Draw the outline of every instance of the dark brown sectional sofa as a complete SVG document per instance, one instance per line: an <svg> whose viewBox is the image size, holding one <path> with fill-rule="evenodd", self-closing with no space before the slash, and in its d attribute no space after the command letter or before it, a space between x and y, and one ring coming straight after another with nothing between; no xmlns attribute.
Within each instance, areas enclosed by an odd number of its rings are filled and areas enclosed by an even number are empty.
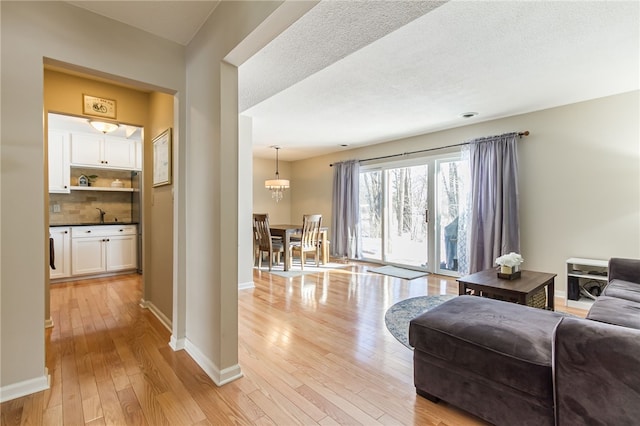
<svg viewBox="0 0 640 426"><path fill-rule="evenodd" d="M626 425L640 424L640 260L614 258L609 261L609 282L602 295L596 300L585 319L577 318L558 313L476 296L459 296L412 320L410 324L409 341L414 348L414 381L417 393L435 402L443 400L494 424L505 425Z"/></svg>

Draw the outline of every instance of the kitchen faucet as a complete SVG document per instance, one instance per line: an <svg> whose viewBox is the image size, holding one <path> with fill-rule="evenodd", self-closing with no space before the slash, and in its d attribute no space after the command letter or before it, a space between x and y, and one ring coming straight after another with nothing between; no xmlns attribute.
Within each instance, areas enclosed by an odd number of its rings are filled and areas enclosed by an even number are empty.
<svg viewBox="0 0 640 426"><path fill-rule="evenodd" d="M106 213L105 211L100 208L97 208L95 209L99 210L100 214L100 223L104 223L104 217Z"/></svg>

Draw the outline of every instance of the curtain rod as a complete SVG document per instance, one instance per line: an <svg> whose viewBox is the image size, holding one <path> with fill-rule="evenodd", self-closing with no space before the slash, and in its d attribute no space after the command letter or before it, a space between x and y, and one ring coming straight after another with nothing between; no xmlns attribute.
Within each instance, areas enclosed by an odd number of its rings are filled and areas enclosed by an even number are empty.
<svg viewBox="0 0 640 426"><path fill-rule="evenodd" d="M464 142L462 143L449 145L447 146L438 147L415 151L407 152L399 154L395 154L384 156L369 158L361 160L356 160L359 162L371 161L376 160L403 156L426 152L448 148L467 145L471 142ZM518 135L521 139L523 136L527 136L531 133L527 130L528 131L518 132ZM330 167L333 167L334 163L330 163Z"/></svg>

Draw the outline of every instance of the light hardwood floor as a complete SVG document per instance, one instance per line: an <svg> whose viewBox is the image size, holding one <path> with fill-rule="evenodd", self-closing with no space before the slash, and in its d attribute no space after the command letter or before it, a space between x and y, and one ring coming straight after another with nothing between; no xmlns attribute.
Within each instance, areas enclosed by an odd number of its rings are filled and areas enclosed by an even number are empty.
<svg viewBox="0 0 640 426"><path fill-rule="evenodd" d="M291 278L283 278L267 272L254 271L255 289L239 291L239 362L245 377L218 388L184 351L173 352L168 345L170 334L148 310L140 308L140 276L132 275L51 285L51 313L55 326L46 332L46 363L51 375L51 386L49 390L0 404L2 425L224 425L228 424L265 425L318 425L352 424L375 425L475 425L483 422L445 403L434 404L414 394L412 371L412 352L393 338L384 325L384 315L388 307L403 299L428 294L457 294L457 285L454 279L433 275L409 281L367 272L366 265L358 264L326 272ZM557 300L556 306L563 308L563 301Z"/></svg>

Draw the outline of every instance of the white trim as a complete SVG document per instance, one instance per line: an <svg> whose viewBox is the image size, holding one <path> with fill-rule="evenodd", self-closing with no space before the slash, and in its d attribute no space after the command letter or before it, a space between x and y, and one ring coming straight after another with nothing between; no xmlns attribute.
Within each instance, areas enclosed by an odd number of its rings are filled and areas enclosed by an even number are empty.
<svg viewBox="0 0 640 426"><path fill-rule="evenodd" d="M238 286L238 290L254 289L255 288L255 284L253 281L249 281L251 282L241 283Z"/></svg>
<svg viewBox="0 0 640 426"><path fill-rule="evenodd" d="M45 328L52 328L54 327L54 323L52 318L50 316L49 318L45 320Z"/></svg>
<svg viewBox="0 0 640 426"><path fill-rule="evenodd" d="M239 363L231 367L221 370L208 358L192 343L186 338L185 345L185 349L187 352L214 382L217 386L221 386L234 380L241 378L243 375Z"/></svg>
<svg viewBox="0 0 640 426"><path fill-rule="evenodd" d="M142 308L150 310L153 315L157 318L168 331L172 332L172 323L170 319L155 306L152 302L141 299L140 304Z"/></svg>
<svg viewBox="0 0 640 426"><path fill-rule="evenodd" d="M5 386L0 388L0 403L3 403L7 401L45 390L50 389L50 377L46 368L45 367L44 375L40 377Z"/></svg>
<svg viewBox="0 0 640 426"><path fill-rule="evenodd" d="M170 339L169 346L175 351L181 350L185 349L185 343L186 339L185 338L177 339L173 334Z"/></svg>
<svg viewBox="0 0 640 426"><path fill-rule="evenodd" d="M103 278L136 273L136 269L129 269L127 270L110 272L99 274L94 274L80 275L64 277L59 278L50 280L50 284L54 284L70 282L78 281L97 278Z"/></svg>

